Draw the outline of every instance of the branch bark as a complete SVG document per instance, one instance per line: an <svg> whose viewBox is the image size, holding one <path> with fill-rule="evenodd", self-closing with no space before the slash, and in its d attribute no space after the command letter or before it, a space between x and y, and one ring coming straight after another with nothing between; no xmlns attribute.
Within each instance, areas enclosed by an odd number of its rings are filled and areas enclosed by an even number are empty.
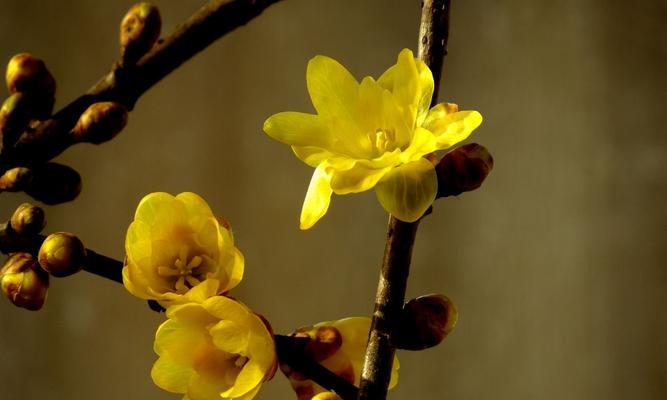
<svg viewBox="0 0 667 400"><path fill-rule="evenodd" d="M405 296L413 246L419 222L409 223L403 222L391 216L389 223L384 255L376 296L375 306L368 343L363 365L358 400L382 400L386 399L396 347L396 333ZM433 74L435 84L432 105L436 105L443 60L447 52L450 4L450 0L423 0L418 57L428 65Z"/></svg>
<svg viewBox="0 0 667 400"><path fill-rule="evenodd" d="M268 7L281 0L212 0L201 8L169 36L162 40L138 61L136 65L122 66L120 62L115 63L111 71L103 77L84 94L53 115L51 119L42 122L29 133L23 135L14 147L0 156L0 174L14 166L28 166L49 161L75 143L68 134L77 122L80 115L94 102L111 101L121 103L131 110L140 96L155 84L186 61L224 35L252 20ZM58 129L53 129L54 124Z"/></svg>

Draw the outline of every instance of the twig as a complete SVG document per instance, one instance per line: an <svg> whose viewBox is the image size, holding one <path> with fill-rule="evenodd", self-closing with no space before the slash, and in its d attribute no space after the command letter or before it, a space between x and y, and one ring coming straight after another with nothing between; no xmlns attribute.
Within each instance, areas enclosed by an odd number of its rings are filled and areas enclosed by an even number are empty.
<svg viewBox="0 0 667 400"><path fill-rule="evenodd" d="M42 243L47 237L39 234L30 236L18 235L14 233L8 223L0 224L0 252L7 254L15 252L25 252L37 257ZM119 283L123 283L122 276L123 262L105 256L97 253L89 249L86 249L87 259L83 269L88 272L113 281Z"/></svg>
<svg viewBox="0 0 667 400"><path fill-rule="evenodd" d="M318 363L306 354L300 342L300 338L274 334L276 349L280 362L288 365L296 371L325 388L336 392L345 400L353 400L357 398L357 390L355 386ZM8 223L0 224L0 252L7 254L17 252L25 252L37 257L41 245L46 237L38 234L29 236L19 235L14 232ZM123 262L104 256L86 248L87 256L87 262L83 269L88 272L122 284L122 276ZM156 301L149 301L149 305L153 311L160 312L166 311Z"/></svg>
<svg viewBox="0 0 667 400"><path fill-rule="evenodd" d="M369 338L363 365L358 400L386 400L396 346L395 333L404 301L410 265L412 250L419 222L405 223L391 216L389 224L384 256L376 296L375 306ZM435 84L432 105L436 104L443 59L447 48L450 0L424 0L422 4L422 12L418 55L429 67L433 73Z"/></svg>
<svg viewBox="0 0 667 400"><path fill-rule="evenodd" d="M109 73L103 77L86 93L53 115L51 119L42 122L31 132L22 136L15 147L0 157L0 173L16 166L27 166L48 161L75 143L68 135L82 113L93 103L105 101L114 101L124 105L131 110L140 96L156 83L193 56L227 33L245 24L257 16L265 9L280 0L212 0L182 24L169 36L162 40L133 66L121 67L121 63L117 62ZM49 129L56 123L57 129Z"/></svg>
<svg viewBox="0 0 667 400"><path fill-rule="evenodd" d="M290 336L274 335L278 356L281 363L286 363L293 369L326 389L336 392L339 396L345 400L353 400L357 399L358 393L358 388L318 363L306 354L299 342L299 338Z"/></svg>

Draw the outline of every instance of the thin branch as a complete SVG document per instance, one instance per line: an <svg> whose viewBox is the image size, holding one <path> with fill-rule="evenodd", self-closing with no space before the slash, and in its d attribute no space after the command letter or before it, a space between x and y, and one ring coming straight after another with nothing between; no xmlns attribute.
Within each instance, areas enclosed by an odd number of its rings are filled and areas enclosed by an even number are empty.
<svg viewBox="0 0 667 400"><path fill-rule="evenodd" d="M29 133L22 135L15 147L0 156L0 173L16 166L27 166L48 161L56 156L75 143L68 134L77 122L80 115L93 103L105 101L114 101L124 105L131 110L140 96L155 84L186 61L224 35L252 20L268 7L281 0L212 0L182 24L169 36L161 41L138 61L136 65L122 67L120 62L116 63L110 72L103 77L87 92L53 115L51 119L42 122ZM55 123L58 129L52 129Z"/></svg>
<svg viewBox="0 0 667 400"><path fill-rule="evenodd" d="M386 400L396 346L396 328L400 319L400 313L404 302L413 246L419 222L407 223L391 217L389 223L384 256L376 296L375 307L362 372L358 399L363 400ZM433 73L436 86L431 105L437 104L437 95L441 73L443 58L447 51L447 46L450 4L450 0L424 0L422 4L422 12L418 55L429 67Z"/></svg>
<svg viewBox="0 0 667 400"><path fill-rule="evenodd" d="M37 257L41 246L46 236L38 234L29 236L19 235L12 230L8 223L0 224L0 252L7 254L15 252L25 252ZM114 259L100 254L90 249L86 249L87 259L83 269L88 272L113 281L119 283L123 283L122 276L123 262Z"/></svg>
<svg viewBox="0 0 667 400"><path fill-rule="evenodd" d="M299 338L290 336L274 335L279 361L288 365L294 370L328 390L336 392L339 396L345 400L353 400L357 399L358 393L357 387L347 381L326 368L307 355L300 344Z"/></svg>

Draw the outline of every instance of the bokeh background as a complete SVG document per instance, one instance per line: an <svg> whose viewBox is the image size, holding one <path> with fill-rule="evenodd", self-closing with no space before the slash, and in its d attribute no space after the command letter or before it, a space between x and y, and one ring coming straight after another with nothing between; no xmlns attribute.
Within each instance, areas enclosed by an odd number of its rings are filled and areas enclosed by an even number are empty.
<svg viewBox="0 0 667 400"><path fill-rule="evenodd" d="M667 398L667 195L667 99L667 3L663 0L535 0L453 1L450 53L446 60L441 98L481 111L486 121L471 139L490 148L497 166L481 190L439 201L418 232L408 296L442 291L460 307L459 325L440 347L419 353L400 352L401 377L392 399L433 399L654 400ZM90 248L117 258L123 257L124 235L140 197L152 191L195 191L207 199L216 212L231 220L247 265L246 277L234 294L270 319L277 333L320 321L371 313L388 220L372 193L334 198L329 214L310 232L298 231L299 211L312 170L260 131L265 117L282 110L311 110L305 86L305 63L316 54L332 55L359 77L380 74L404 47L416 48L420 1L284 0L245 27L221 39L148 92L137 105L123 134L101 147L78 145L56 159L81 172L85 183L81 196L72 203L47 208L48 232L64 230L78 234ZM163 318L116 284L82 273L67 279L53 280L46 309L33 314L0 300L0 400L178 399L154 386L150 379L153 333ZM72 100L103 74L117 57L117 25L132 1L0 1L0 60L26 50L44 59L57 80L59 107ZM162 10L165 33L195 11L203 1L153 0ZM279 375L262 389L258 399L294 399L286 379ZM16 205L29 199L20 193L0 195L1 218L8 218Z"/></svg>

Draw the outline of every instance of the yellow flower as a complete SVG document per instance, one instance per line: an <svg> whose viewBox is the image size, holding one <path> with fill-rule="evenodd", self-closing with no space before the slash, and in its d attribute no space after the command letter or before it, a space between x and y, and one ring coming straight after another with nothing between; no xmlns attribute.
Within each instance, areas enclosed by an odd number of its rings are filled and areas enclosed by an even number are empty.
<svg viewBox="0 0 667 400"><path fill-rule="evenodd" d="M434 88L432 73L422 61L414 58L411 50L405 49L399 54L396 65L389 68L377 81L367 76L359 83L341 64L326 56L317 56L310 60L307 69L307 87L317 115L295 112L282 112L269 117L264 125L264 131L271 137L291 146L297 157L315 169L303 205L300 221L301 229L307 229L314 225L327 211L332 193L343 194L362 192L374 188L379 201L386 210L400 220L411 222L419 219L435 199L437 188L436 176L432 163L423 157L437 150L444 150L465 139L481 124L482 116L476 111L458 111L457 105L442 103L429 109Z"/></svg>
<svg viewBox="0 0 667 400"><path fill-rule="evenodd" d="M159 357L153 367L151 374L156 385L169 392L184 394L183 400L218 400L223 399L246 400L252 399L258 392L262 383L272 377L276 369L277 361L273 337L263 320L242 304L224 296L214 296L200 303L192 302L169 307L167 311L168 320L158 328L154 348Z"/></svg>
<svg viewBox="0 0 667 400"><path fill-rule="evenodd" d="M307 353L322 365L354 385L359 385L361 372L371 321L368 317L352 317L339 320L319 323L313 326L299 329L294 335L298 337L307 337L311 340L305 348ZM327 391L322 387L300 374L295 372L287 365L281 365L282 370L287 376L298 397L298 400L311 400L316 395ZM398 358L394 357L389 388L393 388L398 383L398 373L399 365ZM328 397L323 395L323 399Z"/></svg>
<svg viewBox="0 0 667 400"><path fill-rule="evenodd" d="M123 274L123 282L128 291L139 298L157 300L164 306L189 301L202 301L209 297L227 292L238 284L243 277L244 263L243 256L235 246L231 230L225 222L219 222L205 201L195 193L181 193L175 197L166 193L152 193L143 198L137 208L134 220L128 229L125 246L127 256ZM199 288L191 293L192 288Z"/></svg>

